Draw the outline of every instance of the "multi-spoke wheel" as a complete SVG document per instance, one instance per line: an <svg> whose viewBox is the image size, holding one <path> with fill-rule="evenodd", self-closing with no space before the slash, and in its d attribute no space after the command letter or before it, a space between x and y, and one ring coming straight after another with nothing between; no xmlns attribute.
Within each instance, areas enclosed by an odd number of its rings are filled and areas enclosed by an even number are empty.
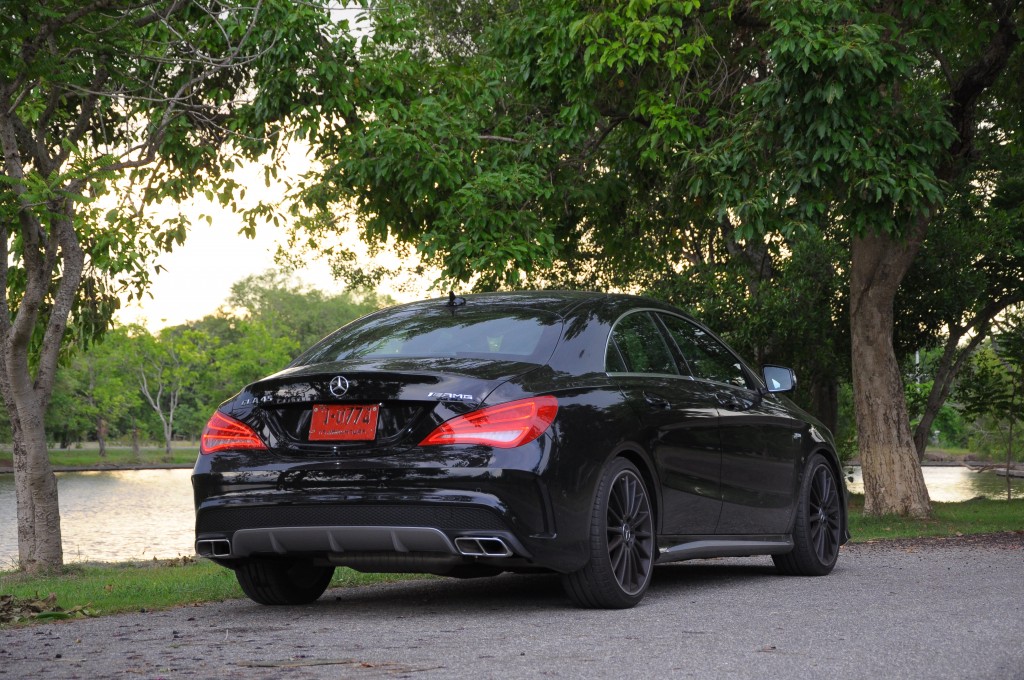
<svg viewBox="0 0 1024 680"><path fill-rule="evenodd" d="M815 454L808 462L801 488L793 534L794 548L790 553L772 556L778 570L783 574L802 575L824 575L831 572L837 560L841 543L842 521L842 490L830 465L821 455Z"/></svg>
<svg viewBox="0 0 1024 680"><path fill-rule="evenodd" d="M310 603L318 599L326 589L334 575L334 566L315 566L311 561L294 559L250 559L238 565L235 569L236 577L242 589L249 598L258 603L268 605L294 605Z"/></svg>
<svg viewBox="0 0 1024 680"><path fill-rule="evenodd" d="M590 546L590 562L579 571L563 576L563 587L574 602L583 607L623 608L632 607L641 600L650 581L654 560L655 541L653 516L647 490L637 468L626 459L615 459L603 473L591 519Z"/></svg>

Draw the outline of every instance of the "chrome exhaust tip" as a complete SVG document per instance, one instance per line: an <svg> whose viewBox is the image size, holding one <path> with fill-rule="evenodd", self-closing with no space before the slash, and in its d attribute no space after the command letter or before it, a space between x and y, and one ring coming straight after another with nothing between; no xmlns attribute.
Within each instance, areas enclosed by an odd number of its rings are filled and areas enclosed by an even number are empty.
<svg viewBox="0 0 1024 680"><path fill-rule="evenodd" d="M207 557L229 557L231 554L231 545L229 539L204 539L196 542L196 551L200 556Z"/></svg>
<svg viewBox="0 0 1024 680"><path fill-rule="evenodd" d="M509 557L514 554L502 538L496 537L457 537L454 542L457 549L461 555L471 557Z"/></svg>

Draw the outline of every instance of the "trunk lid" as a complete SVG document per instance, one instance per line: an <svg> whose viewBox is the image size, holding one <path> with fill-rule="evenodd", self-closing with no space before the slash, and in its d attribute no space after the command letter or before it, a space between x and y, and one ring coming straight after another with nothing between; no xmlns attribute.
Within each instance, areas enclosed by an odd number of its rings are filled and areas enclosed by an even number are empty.
<svg viewBox="0 0 1024 680"><path fill-rule="evenodd" d="M464 358L418 358L323 363L290 368L251 385L222 407L226 413L254 427L271 449L284 456L380 455L388 450L400 451L416 445L443 421L477 408L496 387L539 367L532 363ZM314 411L315 406L321 413L332 410L346 418L353 413L362 418L371 410L376 422L369 439L348 440L331 433L326 440L311 439L311 428L322 431Z"/></svg>

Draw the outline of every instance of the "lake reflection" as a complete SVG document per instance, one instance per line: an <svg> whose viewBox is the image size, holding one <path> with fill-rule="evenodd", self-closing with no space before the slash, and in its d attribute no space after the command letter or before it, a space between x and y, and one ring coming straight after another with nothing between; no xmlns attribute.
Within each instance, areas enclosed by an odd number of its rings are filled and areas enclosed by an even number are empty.
<svg viewBox="0 0 1024 680"><path fill-rule="evenodd" d="M57 473L64 556L64 562L144 560L194 554L194 512L189 469L163 470L80 472ZM16 505L13 474L0 474L0 569L17 565Z"/></svg>
<svg viewBox="0 0 1024 680"><path fill-rule="evenodd" d="M998 500L1006 500L1006 478L991 471L977 472L962 466L924 466L923 472L930 499L937 502L961 502L977 497L983 497ZM864 493L861 467L853 467L853 481L847 480L848 489L852 493ZM1011 478L1012 499L1024 497L1024 478Z"/></svg>

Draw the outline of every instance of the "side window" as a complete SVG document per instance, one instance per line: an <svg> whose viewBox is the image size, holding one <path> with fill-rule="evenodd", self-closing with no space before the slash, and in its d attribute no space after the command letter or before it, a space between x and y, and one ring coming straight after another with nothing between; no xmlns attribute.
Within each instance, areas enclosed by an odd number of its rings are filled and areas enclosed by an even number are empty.
<svg viewBox="0 0 1024 680"><path fill-rule="evenodd" d="M611 372L622 372L664 374L678 374L678 369L665 342L664 336L649 313L633 313L622 318L613 329L606 359L606 371Z"/></svg>
<svg viewBox="0 0 1024 680"><path fill-rule="evenodd" d="M680 317L663 314L661 317L690 367L695 377L746 388L753 389L742 366L733 353L720 342L701 328Z"/></svg>

